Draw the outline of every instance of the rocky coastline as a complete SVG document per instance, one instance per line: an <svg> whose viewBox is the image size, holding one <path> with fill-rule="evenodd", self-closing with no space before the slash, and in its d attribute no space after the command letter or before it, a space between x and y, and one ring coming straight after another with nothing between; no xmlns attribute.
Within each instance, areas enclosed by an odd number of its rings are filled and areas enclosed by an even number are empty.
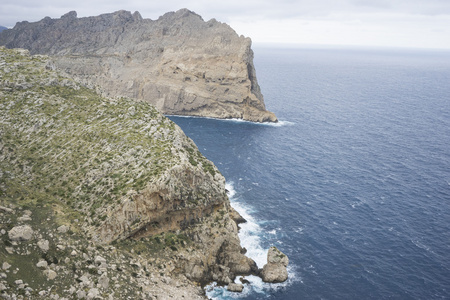
<svg viewBox="0 0 450 300"><path fill-rule="evenodd" d="M127 97L152 103L162 114L196 116L219 118L236 118L256 122L277 122L276 116L265 108L264 99L257 81L250 38L240 36L229 26L213 19L206 22L198 15L186 9L174 12L166 13L157 20L143 19L138 12L119 11L94 17L78 18L76 12L72 11L57 19L45 18L37 22L18 22L14 28L0 32L0 44L10 48L26 48L33 54L43 54L51 56L56 66L70 74L79 81L96 88L108 97Z"/></svg>
<svg viewBox="0 0 450 300"><path fill-rule="evenodd" d="M233 284L236 275L261 274L254 261L246 256L238 237L238 223L245 221L231 207L225 188L225 180L217 168L200 153L192 140L185 136L179 127L161 114L151 105L131 99L103 97L54 65L50 57L39 55L31 56L27 50L0 48L0 238L3 245L1 249L0 295L5 299L205 299L203 285L213 280L239 292L242 286ZM287 261L270 258L268 264L282 264L287 267ZM275 256L281 256L277 249Z"/></svg>

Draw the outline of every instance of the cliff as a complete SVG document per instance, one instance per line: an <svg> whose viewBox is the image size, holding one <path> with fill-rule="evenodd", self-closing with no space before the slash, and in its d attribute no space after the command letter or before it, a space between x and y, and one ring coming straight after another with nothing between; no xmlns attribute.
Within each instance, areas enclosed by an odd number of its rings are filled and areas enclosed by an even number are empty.
<svg viewBox="0 0 450 300"><path fill-rule="evenodd" d="M275 115L265 109L264 101L256 77L250 39L238 35L227 25L213 19L206 22L198 15L186 9L168 13L156 20L143 19L138 12L119 11L94 17L78 18L76 12L71 12L58 19L45 18L36 23L20 22L12 29L0 32L0 44L10 48L27 48L34 54L44 54L51 55L56 65L85 83L100 87L105 95L117 97L123 96L146 101L152 104L160 111L165 114L200 116L220 118L237 118L258 122L277 122Z"/></svg>
<svg viewBox="0 0 450 300"><path fill-rule="evenodd" d="M215 280L224 284L230 283L236 275L257 273L256 264L244 255L237 234L237 225L230 217L232 211L225 189L225 180L216 167L201 155L194 143L184 135L180 128L147 103L124 98L104 98L56 68L49 58L41 55L30 56L27 50L10 50L0 47L0 228L2 267L0 282L1 297L44 299L59 297L131 299L172 298L198 299L203 297L201 289L193 284Z"/></svg>

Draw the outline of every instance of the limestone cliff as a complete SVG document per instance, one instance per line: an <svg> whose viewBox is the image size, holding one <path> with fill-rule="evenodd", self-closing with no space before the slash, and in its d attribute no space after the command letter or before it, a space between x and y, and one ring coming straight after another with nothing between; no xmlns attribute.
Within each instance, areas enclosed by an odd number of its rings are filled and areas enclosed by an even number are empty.
<svg viewBox="0 0 450 300"><path fill-rule="evenodd" d="M115 299L150 299L155 295L177 298L198 299L200 291L187 281L203 282L214 280L227 284L237 275L257 272L255 263L242 254L236 224L230 217L231 208L226 192L224 178L213 164L200 154L193 141L184 135L180 128L147 103L125 99L103 98L57 69L45 55L29 56L28 50L9 50L0 47L0 237L2 244L0 249L5 275L0 278L1 296L15 298L16 294L34 298L48 299L51 294L93 299L98 295Z"/></svg>
<svg viewBox="0 0 450 300"><path fill-rule="evenodd" d="M277 121L274 114L266 110L263 98L256 77L250 39L237 35L232 28L213 19L206 22L198 15L186 9L168 13L156 20L143 19L138 12L119 11L94 17L78 18L76 12L71 12L58 19L45 18L36 23L20 22L12 29L0 33L0 44L10 48L27 48L34 54L45 54L52 55L56 65L87 83L99 86L108 96L124 96L146 101L154 105L164 114L188 115L221 118L239 118L255 122Z"/></svg>

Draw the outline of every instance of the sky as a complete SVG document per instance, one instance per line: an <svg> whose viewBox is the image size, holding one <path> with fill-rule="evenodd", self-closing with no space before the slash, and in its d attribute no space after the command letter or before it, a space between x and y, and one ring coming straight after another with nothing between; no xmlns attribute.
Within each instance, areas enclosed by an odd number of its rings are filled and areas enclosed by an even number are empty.
<svg viewBox="0 0 450 300"><path fill-rule="evenodd" d="M40 20L45 17L59 18L64 14L73 10L77 11L79 17L93 16L118 10L139 11L144 18L156 19L167 12L187 8L202 16L205 21L212 18L228 24L238 33L251 38L254 44L270 44L287 46L304 45L322 46L331 45L343 46L388 47L450 49L450 0L228 0L224 1L208 0L86 0L69 1L59 0L0 0L0 25L12 28L16 22L26 20L32 22Z"/></svg>

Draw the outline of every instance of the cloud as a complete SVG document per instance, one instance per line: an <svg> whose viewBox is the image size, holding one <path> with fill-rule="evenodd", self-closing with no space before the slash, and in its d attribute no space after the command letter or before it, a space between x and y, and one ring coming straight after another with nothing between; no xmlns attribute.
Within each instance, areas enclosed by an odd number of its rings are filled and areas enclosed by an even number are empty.
<svg viewBox="0 0 450 300"><path fill-rule="evenodd" d="M232 0L222 1L200 0L171 0L159 1L137 0L100 0L96 1L88 0L69 1L53 0L1 0L0 5L0 25L11 27L18 21L37 21L47 16L57 18L71 10L76 10L79 17L92 16L119 10L139 11L144 18L156 19L164 13L182 8L187 8L199 14L206 20L213 18L229 24L239 33L250 37L257 42L300 42L334 43L340 41L349 44L362 43L366 44L385 45L389 42L393 45L398 45L400 40L405 45L431 44L435 45L450 44L448 32L450 13L450 1L446 0L284 0Z"/></svg>

